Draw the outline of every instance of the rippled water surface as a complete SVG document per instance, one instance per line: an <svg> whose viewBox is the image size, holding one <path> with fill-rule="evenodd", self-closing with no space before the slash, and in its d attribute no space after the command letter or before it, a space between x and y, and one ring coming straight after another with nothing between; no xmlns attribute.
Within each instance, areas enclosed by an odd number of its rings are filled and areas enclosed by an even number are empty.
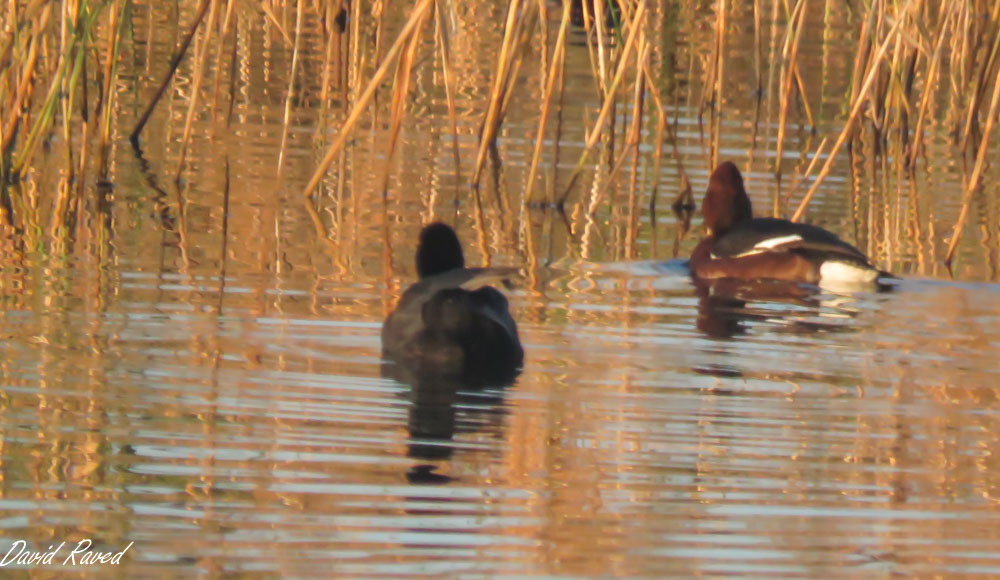
<svg viewBox="0 0 1000 580"><path fill-rule="evenodd" d="M652 163L643 164L643 196L658 182L661 209L629 203L627 169L590 219L586 207L608 174L607 162L593 162L565 210L519 208L537 117L537 98L515 101L499 143L500 164L476 197L465 188L494 60L500 33L503 9L475 2L454 10L470 26L452 40L459 45L459 127L464 179L455 173L443 93L417 90L383 199L385 126L365 126L332 169L315 204L304 204L300 193L338 124L321 125L307 97L294 108L284 167L276 172L284 102L267 91L287 85L287 51L264 17L246 22L249 52L282 64L243 64L232 128L200 120L184 180L173 182L185 106L169 103L157 111L137 155L120 135L112 185L83 184L77 233L62 249L4 240L0 422L0 549L22 538L37 548L89 538L106 551L133 544L117 573L124 576L553 576L757 575L761 576L1000 575L1000 369L1000 291L995 197L977 202L951 277L939 259L958 208L962 175L959 160L924 168L905 187L846 155L816 199L811 218L856 243L901 278L889 292L840 295L815 291L725 299L697 292L680 260L696 243L700 222L675 246L678 222L668 209L679 180L672 157L654 177ZM511 385L483 389L441 380L416 380L381 358L380 323L415 276L412 257L417 231L434 218L455 224L471 262L524 267L525 277L508 293L527 356L523 371ZM774 195L768 148L750 152L752 95L734 65L722 155L738 161L761 214ZM147 100L176 39L145 36L177 26L171 13L136 5L134 44L122 49L137 70L136 87L121 87L125 120ZM546 183L566 183L583 141L582 109L597 107L582 32L569 47L562 161L548 159ZM699 201L709 173L693 105L676 97L680 150ZM835 72L851 68L826 52L841 36L847 53L854 47L846 24L802 49L825 66L823 100L832 120L844 91ZM681 11L674 77L698 79L696 56L704 51L694 12ZM539 64L525 62L525 91L539 91ZM728 48L738 60L745 31Z"/></svg>

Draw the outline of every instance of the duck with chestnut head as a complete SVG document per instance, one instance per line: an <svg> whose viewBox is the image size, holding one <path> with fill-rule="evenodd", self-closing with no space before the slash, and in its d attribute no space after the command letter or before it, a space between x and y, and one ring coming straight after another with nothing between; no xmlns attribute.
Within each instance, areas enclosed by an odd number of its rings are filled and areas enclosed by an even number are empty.
<svg viewBox="0 0 1000 580"><path fill-rule="evenodd" d="M701 209L708 234L693 251L689 264L694 279L701 281L729 278L748 280L773 280L814 284L824 287L855 287L876 285L880 276L892 276L877 269L863 253L834 234L820 227L776 218L753 218L751 202L745 190L742 176L734 163L725 161L713 172Z"/></svg>

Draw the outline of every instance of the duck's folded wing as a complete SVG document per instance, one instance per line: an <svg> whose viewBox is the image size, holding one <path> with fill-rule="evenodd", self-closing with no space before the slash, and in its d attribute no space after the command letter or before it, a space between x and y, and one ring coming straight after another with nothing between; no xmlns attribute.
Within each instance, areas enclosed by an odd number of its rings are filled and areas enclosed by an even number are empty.
<svg viewBox="0 0 1000 580"><path fill-rule="evenodd" d="M711 249L712 255L717 258L737 258L766 252L789 251L820 252L863 263L869 263L864 254L832 233L813 225L797 223L775 218L758 218L734 228L715 240Z"/></svg>
<svg viewBox="0 0 1000 580"><path fill-rule="evenodd" d="M427 277L414 284L404 292L397 309L416 307L418 311L427 300L441 290L457 288L472 291L483 287L500 283L505 286L509 285L510 281L518 276L518 268L462 268Z"/></svg>
<svg viewBox="0 0 1000 580"><path fill-rule="evenodd" d="M423 329L422 309L425 303L442 290L459 288L470 291L474 291L498 282L509 285L510 281L519 275L518 268L462 268L427 277L410 286L403 294L395 309L386 319L383 326L383 348L388 351L396 351ZM502 326L512 324L512 320L504 307L504 311L493 314ZM501 299L506 300L499 291L494 290Z"/></svg>

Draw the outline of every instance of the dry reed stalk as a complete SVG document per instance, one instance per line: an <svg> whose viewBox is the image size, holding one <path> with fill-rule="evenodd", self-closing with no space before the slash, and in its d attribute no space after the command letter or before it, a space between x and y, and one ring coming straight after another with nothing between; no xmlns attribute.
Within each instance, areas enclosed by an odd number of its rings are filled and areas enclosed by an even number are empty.
<svg viewBox="0 0 1000 580"><path fill-rule="evenodd" d="M506 96L510 81L510 75L513 65L516 40L518 38L523 18L519 17L521 0L511 0L508 10L503 39L497 61L497 67L490 92L490 98L485 116L480 129L480 140L472 182L474 187L479 184L481 174L489 148L494 146L495 138L502 120L502 105Z"/></svg>
<svg viewBox="0 0 1000 580"><path fill-rule="evenodd" d="M592 0L594 8L593 22L596 31L598 60L598 85L600 89L602 99L607 99L612 97L614 91L609 91L607 83L608 73L609 66L605 48L606 43L604 30L605 26L605 11L604 0ZM591 0L582 0L584 5L590 4Z"/></svg>
<svg viewBox="0 0 1000 580"><path fill-rule="evenodd" d="M380 67L382 56L383 30L385 9L383 2L374 2L371 7L372 15L375 20L375 33L373 55L373 64L376 68ZM373 135L378 125L378 117L380 112L379 103L379 94L377 89L372 98L372 113L370 126Z"/></svg>
<svg viewBox="0 0 1000 580"><path fill-rule="evenodd" d="M304 2L300 1L296 3L296 15L291 66L286 92L279 150L276 173L278 178L282 176L288 136L288 127L291 120L292 103L295 96L295 80L298 72L299 64Z"/></svg>
<svg viewBox="0 0 1000 580"><path fill-rule="evenodd" d="M432 0L419 0L409 18L386 55L381 65L377 70L358 99L354 103L352 110L342 125L338 135L317 168L303 192L304 196L311 196L355 125L380 84L388 72L390 63L394 60L413 31L423 19L424 12L431 6Z"/></svg>
<svg viewBox="0 0 1000 580"><path fill-rule="evenodd" d="M815 132L816 123L809 101L804 82L801 76L801 71L798 65L797 59L799 44L796 42L793 58L794 65L792 71L796 83L801 104L808 124L813 132ZM801 36L801 30L798 35Z"/></svg>
<svg viewBox="0 0 1000 580"><path fill-rule="evenodd" d="M345 106L357 102L365 85L362 81L362 74L365 63L361 40L361 8L362 2L351 2L353 14L350 20L349 45L348 49L349 61L346 72L345 95Z"/></svg>
<svg viewBox="0 0 1000 580"><path fill-rule="evenodd" d="M856 49L853 69L853 75L851 81L851 89L850 102L854 103L858 101L865 72L867 68L864 64L869 62L874 27L876 23L877 10L869 9L867 18L864 19L858 40L858 45Z"/></svg>
<svg viewBox="0 0 1000 580"><path fill-rule="evenodd" d="M537 0L538 12L538 22L542 24L539 26L540 36L540 45L542 49L540 52L541 59L540 68L543 74L540 78L540 89L544 89L544 87L547 83L547 79L544 74L549 68L548 57L549 36L548 31L548 17L547 0Z"/></svg>
<svg viewBox="0 0 1000 580"><path fill-rule="evenodd" d="M778 32L779 0L772 0L771 6L768 72L766 84L762 90L767 96L767 112L765 121L765 147L768 147L772 129L773 109L777 100L770 97L776 93L774 89L777 68L773 65L778 61L777 55L778 45ZM756 144L758 132L759 113L755 119L755 125L753 135L753 143Z"/></svg>
<svg viewBox="0 0 1000 580"><path fill-rule="evenodd" d="M114 81L116 77L118 56L121 36L121 25L119 21L119 3L112 3L111 14L108 27L109 33L104 79L100 126L100 133L98 147L98 182L108 182L108 169L109 152L111 145L112 115L116 100L116 93L114 89Z"/></svg>
<svg viewBox="0 0 1000 580"><path fill-rule="evenodd" d="M985 166L989 145L990 137L995 123L1000 101L1000 75L994 81L994 88L984 131L981 138L973 171L969 179L965 184L965 189L961 209L952 232L951 238L946 253L944 262L950 269L953 257L958 244L968 216L968 212L974 195L979 186L979 181ZM994 56L1000 48L1000 34L994 34L993 52Z"/></svg>
<svg viewBox="0 0 1000 580"><path fill-rule="evenodd" d="M797 0L792 12L789 17L783 50L780 77L780 94L779 117L774 170L774 174L779 177L782 173L782 161L787 119L794 79L794 71L796 67L796 58L803 25L804 25L807 0ZM780 184L775 196L773 212L777 216L780 194Z"/></svg>
<svg viewBox="0 0 1000 580"><path fill-rule="evenodd" d="M228 130L231 125L237 98L237 82L239 47L239 27L238 22L234 26L234 32L232 46L230 50L230 60L228 73L229 77L228 105L225 125Z"/></svg>
<svg viewBox="0 0 1000 580"><path fill-rule="evenodd" d="M754 48L753 61L756 83L755 94L757 105L757 109L759 114L759 106L763 96L763 70L761 50L762 50L761 27L761 9L760 4L761 0L753 0L754 40Z"/></svg>
<svg viewBox="0 0 1000 580"><path fill-rule="evenodd" d="M946 14L942 17L936 33L937 40L934 47L924 85L924 89L918 110L917 121L914 131L912 144L908 152L907 165L912 172L916 167L917 157L923 153L924 149L923 139L924 127L929 109L929 104L934 91L941 64L944 42L947 36L945 32L948 23L954 16L957 3L944 3L941 11L947 10Z"/></svg>
<svg viewBox="0 0 1000 580"><path fill-rule="evenodd" d="M822 157L824 149L828 142L829 137L824 137L817 148L811 159L809 164L806 169L793 183L786 193L782 205L786 210L788 204L801 185L810 177L819 159ZM781 215L776 211L775 216Z"/></svg>
<svg viewBox="0 0 1000 580"><path fill-rule="evenodd" d="M225 14L220 30L219 41L217 42L216 61L214 70L216 71L210 117L214 120L217 107L221 80L222 76L221 71L223 70L222 66L223 50L231 31L236 31L232 18L234 11L236 0L226 0L227 4ZM234 46L237 41L234 35Z"/></svg>
<svg viewBox="0 0 1000 580"><path fill-rule="evenodd" d="M626 144L632 153L632 164L630 173L629 184L628 214L625 245L625 257L629 259L633 258L635 254L635 243L638 233L638 221L639 211L637 206L638 198L637 188L638 176L639 149L643 111L645 101L644 78L642 64L648 58L649 50L645 38L642 38L643 45L637 54L642 55L637 63L635 90L632 113L632 122Z"/></svg>
<svg viewBox="0 0 1000 580"><path fill-rule="evenodd" d="M690 180L687 175L677 143L676 135L671 131L664 105L650 69L648 59L642 63L642 67L648 89L652 97L660 120L659 124L655 154L654 176L659 176L660 161L662 157L662 132L666 131L667 139L671 142L673 156L681 182L681 187L677 197L672 205L676 207L687 205L694 205ZM658 185L654 184L651 202L651 213L655 205L655 198Z"/></svg>
<svg viewBox="0 0 1000 580"><path fill-rule="evenodd" d="M287 48L291 47L293 45L293 41L271 9L266 1L258 4L272 24L276 27Z"/></svg>
<svg viewBox="0 0 1000 580"><path fill-rule="evenodd" d="M17 83L13 98L5 98L4 109L9 115L5 122L0 122L2 129L0 136L0 159L6 160L14 144L14 138L22 118L20 112L25 106L31 92L30 87L35 75L38 53L38 48L42 41L41 35L48 22L51 12L51 4L48 4L34 23L33 32L29 35L27 56L22 62L20 79ZM4 111L0 111L1 117Z"/></svg>
<svg viewBox="0 0 1000 580"><path fill-rule="evenodd" d="M591 71L591 78L595 83L596 94L600 97L603 95L602 80L597 63L596 50L594 46L594 34L596 34L592 26L592 19L590 13L590 2L582 1L582 7L586 44L588 51L589 62Z"/></svg>
<svg viewBox="0 0 1000 580"><path fill-rule="evenodd" d="M7 18L7 32L0 41L0 62L11 62L13 47L19 35L20 27L19 23L36 22L40 18L39 14L43 8L46 13L51 9L52 3L46 0L32 0L22 7L16 2L9 2ZM40 30L44 28L36 28L34 30ZM37 36L34 32L31 36Z"/></svg>
<svg viewBox="0 0 1000 580"><path fill-rule="evenodd" d="M327 26L323 28L326 36L326 44L322 70L320 92L320 119L326 119L331 81L333 75L332 68L334 47L339 46L338 42L341 36L339 31L335 31L336 27L333 14L334 10L338 8L332 1L326 4L326 12L324 17L324 21Z"/></svg>
<svg viewBox="0 0 1000 580"><path fill-rule="evenodd" d="M456 177L456 204L457 206L458 192L462 180L459 142L456 110L453 85L454 81L452 77L450 64L451 56L450 39L447 20L444 13L442 2L436 0L435 4L436 28L436 35L440 43L440 53L442 64L442 71L449 117L449 123L452 134L452 140Z"/></svg>
<svg viewBox="0 0 1000 580"><path fill-rule="evenodd" d="M383 197L386 195L391 165L405 112L406 99L408 95L412 68L415 61L423 24L430 15L426 14L422 18L410 36L408 45L402 52L397 60L396 73L392 88L390 107L390 133L383 166L383 175L381 186Z"/></svg>
<svg viewBox="0 0 1000 580"><path fill-rule="evenodd" d="M620 170L629 154L633 152L630 148L625 148L618 156L602 186L595 191L587 210L588 215L592 218L596 215L597 208L614 183ZM635 88L633 116L627 140L627 144L638 146L639 138L639 132L642 118L641 111L641 89L644 85L641 64L637 69ZM644 62L648 56L651 47L642 38L639 56L639 62Z"/></svg>
<svg viewBox="0 0 1000 580"><path fill-rule="evenodd" d="M714 168L718 164L719 148L719 141L721 137L721 123L723 99L723 91L725 72L726 4L726 0L718 0L716 20L716 55L715 74L713 91L713 104L711 112L710 132L711 136L710 147L710 166Z"/></svg>
<svg viewBox="0 0 1000 580"><path fill-rule="evenodd" d="M851 133L870 89L880 70L882 58L903 22L903 18L897 18L872 59L868 72L857 96L853 103L850 113L844 127L830 152L828 157L816 179L801 201L799 206L790 221L797 221L801 219L810 201L829 172L837 155ZM900 14L908 13L915 0L909 0Z"/></svg>
<svg viewBox="0 0 1000 580"><path fill-rule="evenodd" d="M56 58L56 62L52 67L53 72L47 94L43 100L43 104L33 123L28 135L22 144L21 149L11 163L11 171L7 178L22 178L25 171L42 139L42 134L48 130L53 125L56 108L67 81L67 71L73 52L76 47L76 35L66 39ZM80 58L74 58L73 63L73 71L69 78L79 79ZM60 24L65 28L65 14ZM77 50L81 57L83 53Z"/></svg>
<svg viewBox="0 0 1000 580"><path fill-rule="evenodd" d="M975 86L971 94L972 101L966 108L966 116L961 147L962 152L967 151L974 128L978 127L976 120L978 117L980 105L985 97L985 92L990 76L990 71L994 70L994 63L997 57L997 49L995 43L993 48L986 59L982 60L978 69L975 74ZM1000 15L1000 1L994 5L994 11L990 18L990 22L996 26ZM985 31L976 37L988 35L989 31ZM992 30L994 38L998 33L996 30Z"/></svg>
<svg viewBox="0 0 1000 580"><path fill-rule="evenodd" d="M205 15L212 0L201 0L196 16L189 30L182 41L181 45L172 58L168 68L168 73L158 88L153 98L141 116L130 136L130 142L138 143L140 133L149 119L156 105L168 87L176 71Z"/></svg>
<svg viewBox="0 0 1000 580"><path fill-rule="evenodd" d="M526 190L522 198L523 204L531 204L538 164L540 159L552 98L557 79L561 77L560 69L564 66L566 38L571 12L571 0L563 0L563 10L562 17L551 62L546 77L546 83L543 91L541 112L526 185Z"/></svg>
<svg viewBox="0 0 1000 580"><path fill-rule="evenodd" d="M582 153L562 197L557 203L562 205L568 196L585 163L590 151L599 138L611 107L613 99L607 99L604 103L593 126L587 133ZM615 75L609 89L610 94L615 94L622 79L637 38L645 15L646 4L641 2L634 15L630 27L628 36L621 55Z"/></svg>
<svg viewBox="0 0 1000 580"><path fill-rule="evenodd" d="M179 155L175 179L179 181L184 167L188 147L190 140L194 115L200 95L201 84L204 77L208 53L211 44L211 40L214 29L217 10L220 0L210 0L211 4L210 10L200 53L197 58L186 117Z"/></svg>

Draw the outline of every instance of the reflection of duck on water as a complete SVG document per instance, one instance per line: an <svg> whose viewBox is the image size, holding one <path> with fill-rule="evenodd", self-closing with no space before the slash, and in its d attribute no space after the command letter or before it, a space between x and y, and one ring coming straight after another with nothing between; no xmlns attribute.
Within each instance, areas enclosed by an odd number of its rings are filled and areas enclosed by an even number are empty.
<svg viewBox="0 0 1000 580"><path fill-rule="evenodd" d="M724 278L713 280L695 280L695 287L699 300L696 327L711 338L728 338L746 333L748 323L760 322L769 324L777 330L799 334L808 334L822 332L844 332L854 330L849 323L857 313L847 305L856 298L848 296L826 294L818 287L798 283L774 280L747 280Z"/></svg>
<svg viewBox="0 0 1000 580"><path fill-rule="evenodd" d="M421 372L405 364L387 362L382 365L382 374L410 386L409 396L411 405L409 409L407 427L410 437L406 456L424 462L450 459L454 451L453 438L457 433L483 430L499 432L502 425L504 388L510 384L512 378L502 383L493 382L494 377L480 377L472 376L462 379L451 376ZM450 481L449 477L434 473L434 464L421 463L412 467L406 476L412 483L443 483Z"/></svg>

